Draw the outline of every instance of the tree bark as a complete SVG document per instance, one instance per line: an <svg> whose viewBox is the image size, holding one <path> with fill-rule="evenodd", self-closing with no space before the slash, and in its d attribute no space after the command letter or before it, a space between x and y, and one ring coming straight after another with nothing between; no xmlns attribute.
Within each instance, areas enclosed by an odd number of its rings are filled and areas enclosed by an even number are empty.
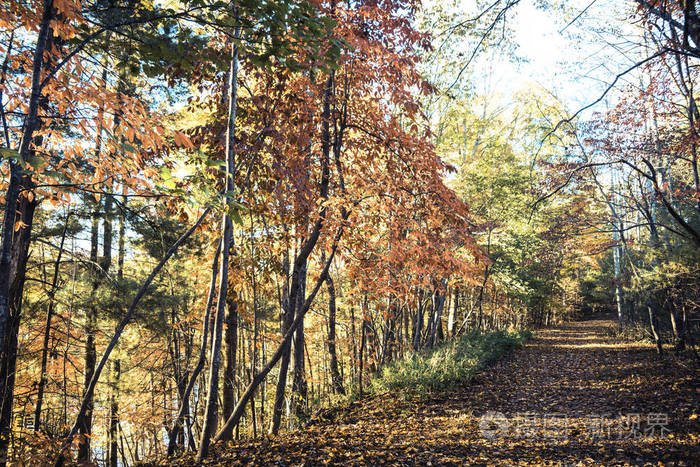
<svg viewBox="0 0 700 467"><path fill-rule="evenodd" d="M417 307L415 315L415 320L413 334L413 348L416 352L421 346L422 327L424 318L423 317L423 290L419 289L417 295Z"/></svg>
<svg viewBox="0 0 700 467"><path fill-rule="evenodd" d="M96 361L95 335L97 324L97 307L91 303L86 310L86 318L84 330L86 338L84 361L84 376L83 385L85 394L94 373ZM92 280L91 300L93 303L99 285L98 270L96 266L98 262L100 202L95 200L92 215L90 259L93 266L92 271L93 276ZM78 446L78 462L88 463L90 459L91 434L92 430L92 419L94 407L92 396L86 400L87 404L86 413L80 426L80 438Z"/></svg>
<svg viewBox="0 0 700 467"><path fill-rule="evenodd" d="M54 312L55 302L55 296L60 270L60 265L64 248L65 240L71 214L70 211L66 216L60 244L55 263L54 264L54 272L48 298L49 302L48 304L41 358L40 377L37 387L37 398L34 417L34 430L39 432L40 428L44 390L47 380L47 366L51 327Z"/></svg>
<svg viewBox="0 0 700 467"><path fill-rule="evenodd" d="M177 438L175 434L182 426L184 418L188 415L188 406L187 402L197 379L204 367L206 359L206 350L209 339L208 333L210 326L209 324L212 306L216 289L216 282L218 270L218 265L221 248L221 242L219 239L212 263L211 278L207 299L202 319L202 335L199 358L197 363L191 374L185 391L181 398L179 411L169 432L168 439L167 456L170 457L174 455L177 442Z"/></svg>
<svg viewBox="0 0 700 467"><path fill-rule="evenodd" d="M361 397L363 393L364 353L366 344L366 337L367 321L363 311L361 323L361 333L359 353L358 360L359 358L358 391Z"/></svg>
<svg viewBox="0 0 700 467"><path fill-rule="evenodd" d="M268 432L273 435L278 433L280 427L283 408L287 376L291 354L291 345L285 345L282 351L279 373L276 387L274 404ZM285 296L283 299L283 313L281 321L281 331L282 335L286 335L291 327L294 316L294 308L292 305L291 289L295 286L287 287L285 284ZM295 281L293 277L292 284Z"/></svg>
<svg viewBox="0 0 700 467"><path fill-rule="evenodd" d="M0 466L5 465L11 432L11 426L14 385L14 374L17 351L17 335L19 323L19 317L30 237L30 233L35 207L35 200L29 201L26 195L19 200L21 193L29 193L34 187L31 176L24 174L19 165L10 160L10 178L5 199L5 209L2 227L2 244L0 250L0 418ZM38 113L41 97L41 77L44 61L44 55L49 41L50 23L54 15L53 0L43 0L41 18L32 63L31 91L18 152L19 161L27 162L35 131L39 125ZM15 229L16 224L20 226L17 236Z"/></svg>
<svg viewBox="0 0 700 467"><path fill-rule="evenodd" d="M435 343L435 339L438 329L441 324L441 318L442 312L444 305L445 299L445 295L442 293L440 288L437 288L434 297L434 313L432 325L428 345L429 347L433 347Z"/></svg>
<svg viewBox="0 0 700 467"><path fill-rule="evenodd" d="M223 215L222 226L222 244L219 295L212 344L210 371L207 394L207 401L203 427L196 459L198 463L208 456L209 444L216 427L218 387L222 333L225 308L227 300L229 264L230 251L233 241L233 225L228 211ZM235 169L235 142L238 78L238 58L239 52L237 44L232 44L228 86L228 113L226 145L225 194L227 210L234 210L233 202ZM240 36L240 27L236 26L234 34L237 40ZM231 5L235 12L235 3L232 1Z"/></svg>
<svg viewBox="0 0 700 467"><path fill-rule="evenodd" d="M305 347L304 324L302 319L296 330L294 338L294 365L292 387L292 402L293 412L298 420L303 420L306 416L306 406L308 390L305 374ZM304 303L306 290L307 262L303 262L299 275L296 299L295 314L298 315Z"/></svg>
<svg viewBox="0 0 700 467"><path fill-rule="evenodd" d="M222 413L223 419L227 419L231 414L235 406L236 366L236 362L238 335L238 318L236 297L229 296L227 302L226 326L224 338L225 348L224 353L225 357L225 361L223 381L222 408ZM232 438L228 438L223 441L228 441Z"/></svg>
<svg viewBox="0 0 700 467"><path fill-rule="evenodd" d="M338 367L338 363L336 345L336 293L333 279L329 273L326 281L328 293L329 306L328 307L328 342L329 362L331 377L332 388L334 393L344 395L345 391L340 373Z"/></svg>
<svg viewBox="0 0 700 467"><path fill-rule="evenodd" d="M452 298L450 302L448 317L447 330L447 334L450 338L454 336L454 325L456 314L459 304L459 288L455 287L453 291Z"/></svg>
<svg viewBox="0 0 700 467"><path fill-rule="evenodd" d="M118 463L118 435L119 417L118 413L119 407L119 385L121 373L120 359L115 359L112 363L112 376L110 400L110 413L108 439L108 463L109 467L117 467Z"/></svg>
<svg viewBox="0 0 700 467"><path fill-rule="evenodd" d="M658 316L657 311L657 307L653 296L646 299L646 304L648 311L650 326L655 343L658 355L662 355L663 351L659 329Z"/></svg>

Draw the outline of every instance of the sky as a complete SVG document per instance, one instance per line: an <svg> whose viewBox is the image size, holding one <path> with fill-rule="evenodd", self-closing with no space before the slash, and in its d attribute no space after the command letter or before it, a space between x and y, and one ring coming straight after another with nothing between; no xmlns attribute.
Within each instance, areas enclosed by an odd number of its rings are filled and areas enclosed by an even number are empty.
<svg viewBox="0 0 700 467"><path fill-rule="evenodd" d="M624 35L632 32L622 9L629 5L630 1L592 0L566 0L566 10L537 8L534 0L523 0L514 9L508 20L514 34L513 41L517 46L516 55L520 59L516 62L505 57L490 63L497 80L498 89L508 89L513 92L532 83L536 83L553 92L571 111L575 111L598 99L615 76L631 61L621 53L624 49ZM620 35L604 35L603 29L620 28ZM604 101L583 115L605 107Z"/></svg>
<svg viewBox="0 0 700 467"><path fill-rule="evenodd" d="M465 74L471 92L488 97L485 104L490 112L502 112L507 115L517 107L513 106L515 93L537 86L554 95L567 110L569 118L580 111L579 118L584 121L614 105L616 100L616 91L609 92L598 104L590 105L601 98L618 74L638 61L643 50L639 45L639 30L630 20L634 7L633 0L522 0L509 11L506 20L512 34L509 42L516 46L512 55L505 46L489 48L487 53L470 65L469 72ZM436 4L449 5L454 15L454 23L475 17L479 10L476 0L425 0L424 5ZM465 58L470 56L475 42L463 43ZM628 79L639 82L638 76L631 74L617 84L622 84ZM537 8L544 1L549 3L549 8Z"/></svg>

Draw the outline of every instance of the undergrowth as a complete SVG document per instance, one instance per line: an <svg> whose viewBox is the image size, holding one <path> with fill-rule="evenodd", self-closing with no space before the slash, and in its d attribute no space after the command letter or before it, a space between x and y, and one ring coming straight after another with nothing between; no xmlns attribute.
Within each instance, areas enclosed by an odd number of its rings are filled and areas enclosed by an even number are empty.
<svg viewBox="0 0 700 467"><path fill-rule="evenodd" d="M610 337L620 342L636 342L653 343L653 337L650 330L648 328L648 324L640 322L627 323L621 330L618 326L611 326L606 328L604 334L608 337Z"/></svg>
<svg viewBox="0 0 700 467"><path fill-rule="evenodd" d="M372 390L376 393L388 391L403 391L415 394L424 394L449 390L462 386L478 371L488 364L500 358L529 339L533 333L527 330L510 332L502 331L486 333L476 331L463 335L432 349L414 353L385 367L382 372L372 383Z"/></svg>

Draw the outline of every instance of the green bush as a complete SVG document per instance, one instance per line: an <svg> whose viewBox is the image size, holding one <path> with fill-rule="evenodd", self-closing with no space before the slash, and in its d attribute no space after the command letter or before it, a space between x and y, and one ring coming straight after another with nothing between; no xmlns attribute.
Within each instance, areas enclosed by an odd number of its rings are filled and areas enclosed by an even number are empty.
<svg viewBox="0 0 700 467"><path fill-rule="evenodd" d="M488 333L474 331L429 350L414 353L385 367L378 378L373 379L372 388L374 392L395 391L399 390L419 394L449 390L454 389L464 384L478 371L489 363L498 359L530 338L532 333L527 330L512 332L501 331Z"/></svg>

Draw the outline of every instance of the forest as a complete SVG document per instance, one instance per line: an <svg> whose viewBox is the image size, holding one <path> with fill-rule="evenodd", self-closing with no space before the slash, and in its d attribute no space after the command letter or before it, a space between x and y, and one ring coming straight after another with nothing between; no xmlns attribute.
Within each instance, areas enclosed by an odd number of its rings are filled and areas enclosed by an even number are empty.
<svg viewBox="0 0 700 467"><path fill-rule="evenodd" d="M2 0L0 16L0 465L104 465L289 464L504 465L583 461L583 465L691 465L700 460L699 378L700 298L700 115L694 89L700 82L700 7L692 0ZM502 452L481 414L509 410L521 412L559 411L578 421L584 412L635 411L668 416L672 437L651 444L579 443L577 431L546 449ZM550 49L524 40L548 27L571 48ZM410 412L426 418L414 432L392 422ZM547 407L525 403L545 397L544 389L560 398ZM547 381L522 388L520 381Z"/></svg>

